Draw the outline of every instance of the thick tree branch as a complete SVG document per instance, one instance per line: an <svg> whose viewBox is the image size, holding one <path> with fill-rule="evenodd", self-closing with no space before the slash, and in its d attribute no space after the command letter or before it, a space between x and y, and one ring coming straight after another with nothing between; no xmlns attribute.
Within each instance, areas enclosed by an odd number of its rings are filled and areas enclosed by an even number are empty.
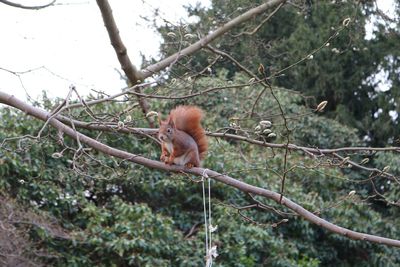
<svg viewBox="0 0 400 267"><path fill-rule="evenodd" d="M132 63L127 53L127 49L124 44L119 34L119 30L114 19L111 8L107 0L97 0L98 7L99 7L103 18L104 24L106 28L112 45L117 55L118 59L125 74L128 78L132 85L136 84L138 80L142 80L140 73L137 69Z"/></svg>
<svg viewBox="0 0 400 267"><path fill-rule="evenodd" d="M290 145L275 143L271 143L257 140L244 136L226 133L212 132L206 132L207 135L211 137L218 137L235 140L242 141L261 146L273 148L283 149L287 147L291 150L296 150L305 151L311 153L311 154L320 156L330 154L341 152L364 152L379 151L383 152L387 151L391 151L400 153L400 147L351 147L329 148L318 148L299 146L295 144L288 144ZM116 131L124 133L130 133L135 134L142 133L150 135L157 135L159 129L153 128L131 128L127 127L119 129L118 130L116 125L97 125L91 122L85 122L73 120L76 126L87 129L105 131ZM69 118L61 116L56 118L69 125Z"/></svg>
<svg viewBox="0 0 400 267"><path fill-rule="evenodd" d="M332 156L344 161L344 157L336 153L341 152L348 153L363 152L388 152L390 151L400 153L400 147L352 147L330 148L316 148L300 146L293 144L287 144L271 143L254 139L244 136L232 134L215 132L205 132L209 136L241 141L260 146L272 148L293 150L294 151L301 151L312 157L332 155ZM159 129L143 128L137 128L127 127L119 128L116 123L104 123L100 124L96 122L84 122L76 120L72 120L66 116L58 115L57 119L69 125L73 122L76 127L86 129L102 131L108 131L119 132L129 134L134 134L143 135L148 137L157 135ZM389 172L369 167L363 166L351 160L347 159L345 164L349 164L356 168L371 172L377 173L381 176L386 177L400 183L399 178Z"/></svg>
<svg viewBox="0 0 400 267"><path fill-rule="evenodd" d="M400 184L400 178L386 171L375 168L366 167L359 164L338 154L340 152L346 153L367 152L388 152L390 151L400 153L400 147L352 147L330 148L317 148L300 146L293 144L287 144L271 143L250 138L245 136L218 132L205 132L208 136L228 139L241 141L265 147L297 151L301 151L314 158L317 157L330 155L342 161L336 165L349 164L356 168L370 172L379 174L379 176L385 177L395 181ZM149 137L156 141L153 136L157 135L159 129L126 127L120 128L116 123L104 122L85 122L71 119L58 114L57 119L69 125L73 122L76 127L86 129L102 131L106 131L119 132L127 134L135 134Z"/></svg>
<svg viewBox="0 0 400 267"><path fill-rule="evenodd" d="M242 191L250 194L262 196L270 199L282 204L307 220L317 225L335 233L348 237L355 240L362 240L391 246L400 247L400 241L383 237L353 231L333 224L321 218L285 197L280 200L281 194L251 185L235 179L229 176L211 170L199 168L193 168L189 169L174 165L170 166L158 161L151 160L144 157L113 148L80 133L69 127L58 120L54 118L49 120L49 124L74 139L78 139L83 143L95 149L108 155L127 160L150 168L178 173L183 172L199 176L207 175L209 177L225 184L236 188ZM47 112L41 109L31 106L12 96L0 91L0 103L14 107L32 116L42 120L46 122L51 115Z"/></svg>
<svg viewBox="0 0 400 267"><path fill-rule="evenodd" d="M100 9L103 18L104 24L106 28L113 47L116 53L122 69L129 80L131 85L135 85L143 81L145 77L142 77L141 73L132 63L127 53L127 50L120 37L118 28L113 17L112 10L107 0L97 0L97 3ZM140 106L144 114L148 114L150 107L146 99L142 97L138 96ZM148 117L149 124L154 128L154 121L152 117ZM135 92L140 93L140 89L136 87L134 90Z"/></svg>

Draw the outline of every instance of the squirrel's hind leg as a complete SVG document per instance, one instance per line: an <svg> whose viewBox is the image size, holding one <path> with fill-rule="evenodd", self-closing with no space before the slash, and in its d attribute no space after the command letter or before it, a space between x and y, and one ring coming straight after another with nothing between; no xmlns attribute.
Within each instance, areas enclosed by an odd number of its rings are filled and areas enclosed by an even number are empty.
<svg viewBox="0 0 400 267"><path fill-rule="evenodd" d="M190 160L184 164L185 166L189 168L196 167L200 167L200 161L199 156L197 151L191 151L187 156L187 158Z"/></svg>

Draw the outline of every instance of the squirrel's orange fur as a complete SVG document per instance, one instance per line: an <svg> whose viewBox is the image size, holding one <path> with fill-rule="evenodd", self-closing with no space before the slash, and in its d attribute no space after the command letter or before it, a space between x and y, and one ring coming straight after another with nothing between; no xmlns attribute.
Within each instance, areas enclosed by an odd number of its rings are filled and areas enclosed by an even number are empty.
<svg viewBox="0 0 400 267"><path fill-rule="evenodd" d="M203 117L203 111L199 108L195 106L178 106L170 112L168 118L164 121L160 121L159 138L162 143L162 151L161 160L168 164L174 163L178 165L184 165L190 167L194 166L199 168L201 159L204 159L208 146L208 144L205 132L201 125L201 121Z"/></svg>

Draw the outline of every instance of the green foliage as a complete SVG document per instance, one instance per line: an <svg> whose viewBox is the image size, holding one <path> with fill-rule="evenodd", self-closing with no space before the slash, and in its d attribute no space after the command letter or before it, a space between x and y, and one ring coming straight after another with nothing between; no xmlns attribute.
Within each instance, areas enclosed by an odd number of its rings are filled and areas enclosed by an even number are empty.
<svg viewBox="0 0 400 267"><path fill-rule="evenodd" d="M190 257L199 249L194 242L189 241L185 242L185 246L175 244L176 241L183 239L182 233L176 230L173 226L173 220L165 216L154 214L150 208L145 204L132 204L123 201L117 197L112 197L109 201L106 206L100 208L91 203L87 204L79 216L81 220L85 222L84 231L76 234L86 243L81 245L77 245L82 257L89 254L92 264L106 266L126 264L134 266L175 266L182 264L189 266L197 266L201 263L199 255L196 258ZM68 262L69 265L74 262Z"/></svg>
<svg viewBox="0 0 400 267"><path fill-rule="evenodd" d="M56 257L39 259L43 262L57 266L201 266L204 262L203 203L201 185L184 176L156 171L103 155L93 150L74 158L74 150L65 150L60 158L51 156L63 149L56 141L56 131L46 129L42 139L8 140L0 152L0 191L13 196L32 209L48 212L60 221L65 231L69 232L70 239L60 239L44 229L34 229L31 238ZM252 200L248 195L221 184L212 181L213 224L219 227L213 238L220 255L215 261L215 266L309 266L366 265L371 262L388 266L399 264L400 255L394 249L351 240L325 231L295 216L281 215L267 210L245 209L239 214L235 207L248 205ZM288 155L289 167L294 167L287 175L285 194L306 208L320 213L323 218L358 231L399 238L400 232L393 223L399 213L394 206L383 207L364 200L371 192L370 186L356 182L363 177L356 171L321 166L316 168L314 159L305 158L301 153L293 152ZM205 125L212 130L228 127L233 120L238 126L232 131L262 140L263 137L254 133L254 128L260 120L272 120L272 129L277 135L276 142L285 142L287 133L280 116L271 116L271 110L277 110L277 104L270 91L265 92L266 97L256 107L257 117L248 118L243 112L253 106L253 95L263 89L259 86L254 85L220 90L190 100L207 110ZM281 184L278 174L283 172L283 151L275 151L241 142L210 138L210 151L204 163L207 168L226 173L250 184L279 192ZM302 104L302 97L289 91L274 86L274 92L288 116L291 143L322 147L360 144L356 131L317 114ZM148 139L119 133L104 133L99 137L95 132L83 131L109 145L154 159L159 157L159 147ZM0 133L0 142L5 138L37 133L43 124L8 108L3 108L0 115L4 123ZM115 114L107 119L114 121L122 120L129 115L138 119L131 123L140 127L142 115L135 111L129 111L129 103L94 106L95 114ZM196 80L196 90L200 91L211 87L245 83L248 78L240 73L225 81L226 72L222 71L215 77ZM179 100L153 103L153 110L166 112L171 106L188 102ZM397 156L385 153L374 159L380 168L391 160L395 172ZM255 198L273 209L289 212L278 204L262 198ZM394 186L386 190L389 199L398 197ZM177 84L174 89L176 94L185 93L185 86ZM76 143L65 136L63 141L70 147L76 147ZM351 190L357 190L355 198L347 197ZM185 237L192 227L195 232L189 237Z"/></svg>

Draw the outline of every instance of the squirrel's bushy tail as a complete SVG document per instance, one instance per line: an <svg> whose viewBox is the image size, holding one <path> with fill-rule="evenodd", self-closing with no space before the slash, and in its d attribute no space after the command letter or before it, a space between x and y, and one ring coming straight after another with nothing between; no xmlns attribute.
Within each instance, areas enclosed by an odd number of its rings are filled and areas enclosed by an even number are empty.
<svg viewBox="0 0 400 267"><path fill-rule="evenodd" d="M178 106L170 112L170 116L174 119L175 126L180 130L185 132L192 136L197 144L199 152L200 158L201 160L204 159L206 152L208 148L208 144L204 129L201 125L201 121L204 115L202 110L195 106Z"/></svg>

